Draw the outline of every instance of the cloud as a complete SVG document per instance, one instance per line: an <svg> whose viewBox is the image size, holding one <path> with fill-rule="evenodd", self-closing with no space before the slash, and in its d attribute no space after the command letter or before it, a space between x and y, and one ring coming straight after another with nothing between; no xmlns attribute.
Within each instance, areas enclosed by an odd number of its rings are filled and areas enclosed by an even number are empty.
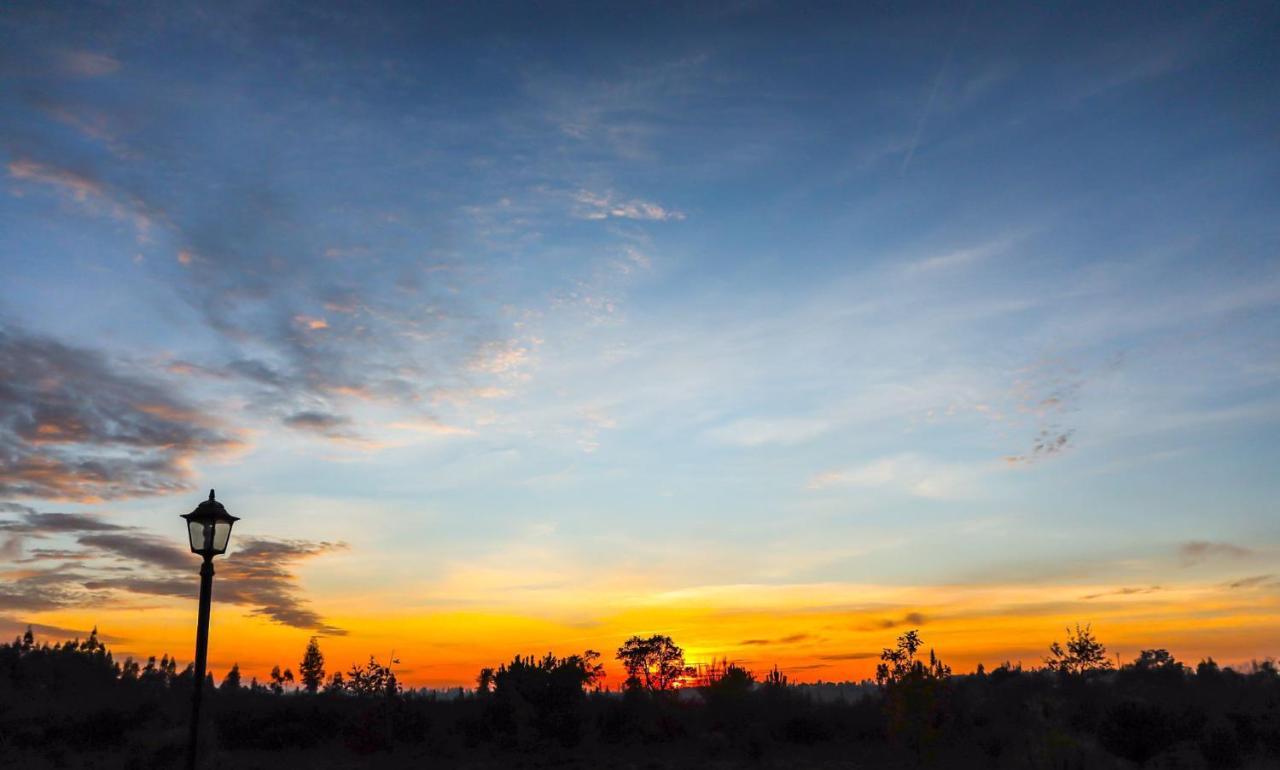
<svg viewBox="0 0 1280 770"><path fill-rule="evenodd" d="M121 531L127 528L103 520L99 517L90 514L70 513L40 513L28 507L8 504L0 509L2 511L22 513L20 520L0 521L0 531L18 532L23 534L44 535L59 533L102 532Z"/></svg>
<svg viewBox="0 0 1280 770"><path fill-rule="evenodd" d="M411 421L400 421L389 424L390 428L394 429L434 435L472 435L474 431L467 428L445 424L437 419L425 418Z"/></svg>
<svg viewBox="0 0 1280 770"><path fill-rule="evenodd" d="M923 614L918 612L908 612L900 618L884 618L865 625L860 626L857 630L886 630L906 626L911 626L918 627L926 624L927 620Z"/></svg>
<svg viewBox="0 0 1280 770"><path fill-rule="evenodd" d="M611 218L652 221L679 221L685 219L685 214L679 211L668 209L658 204L637 199L619 200L611 192L597 193L586 190L581 190L573 196L577 205L574 210L574 215L584 219L601 220Z"/></svg>
<svg viewBox="0 0 1280 770"><path fill-rule="evenodd" d="M1191 566L1206 561L1218 559L1244 559L1255 555L1254 550L1228 543L1197 540L1185 542L1179 546L1178 553L1184 566Z"/></svg>
<svg viewBox="0 0 1280 770"><path fill-rule="evenodd" d="M299 628L309 628L325 635L346 635L346 631L326 623L320 615L311 609L299 598L300 590L292 568L297 562L346 549L346 544L295 540L272 540L259 538L249 540L238 547L232 557L225 562L221 571L224 575L220 588L231 601L254 606L253 612L281 624Z"/></svg>
<svg viewBox="0 0 1280 770"><path fill-rule="evenodd" d="M738 643L744 646L757 646L793 644L808 640L813 638L811 633L797 633L776 639L763 639L761 638L744 640Z"/></svg>
<svg viewBox="0 0 1280 770"><path fill-rule="evenodd" d="M435 394L449 392L448 410L465 409L467 395L523 378L534 340L505 317L496 318L473 308L468 282L486 279L469 265L442 272L435 259L405 259L378 251L341 258L316 258L331 249L304 219L313 214L288 195L274 190L275 179L245 179L203 210L174 215L173 236L184 251L198 255L177 276L177 290L222 340L225 358L194 359L188 355L173 363L185 375L196 376L246 402L249 413L328 438L348 438L364 432L349 408L351 401L375 402L401 410L404 421L439 419L426 406L440 403Z"/></svg>
<svg viewBox="0 0 1280 770"><path fill-rule="evenodd" d="M1023 236L1019 234L999 238L973 246L953 250L908 262L902 270L907 276L918 276L951 270L976 264L1005 252Z"/></svg>
<svg viewBox="0 0 1280 770"><path fill-rule="evenodd" d="M84 78L96 78L113 74L121 68L121 62L110 55L84 50L61 51L56 58L59 70L64 74Z"/></svg>
<svg viewBox="0 0 1280 770"><path fill-rule="evenodd" d="M148 241L153 227L167 219L163 212L142 200L85 173L26 158L19 158L9 163L8 170L10 177L16 180L46 185L64 194L93 214L106 216L129 223L134 227L138 240L142 242Z"/></svg>
<svg viewBox="0 0 1280 770"><path fill-rule="evenodd" d="M39 644L41 637L53 637L59 639L76 639L85 638L90 634L90 629L71 629L58 626L26 622L10 617L0 616L0 638L24 634L29 627ZM109 644L116 644L130 641L126 638L98 632L98 639Z"/></svg>
<svg viewBox="0 0 1280 770"><path fill-rule="evenodd" d="M833 487L888 488L917 497L932 499L944 499L965 497L974 494L977 476L984 472L981 467L941 462L910 453L906 453L882 458L849 468L826 471L813 475L807 485L810 490L820 490Z"/></svg>
<svg viewBox="0 0 1280 770"><path fill-rule="evenodd" d="M71 568L64 564L57 564L52 567L12 571L4 575L4 582L0 584L0 611L11 611L40 612L78 606L89 606L106 598L102 594L89 591L83 583L88 575L77 568Z"/></svg>
<svg viewBox="0 0 1280 770"><path fill-rule="evenodd" d="M1161 586L1157 585L1142 587L1123 587L1109 591L1105 591L1087 595L1080 597L1084 600L1090 600L1108 596L1120 596L1150 594L1164 590Z"/></svg>
<svg viewBox="0 0 1280 770"><path fill-rule="evenodd" d="M0 384L0 495L54 499L91 500L173 493L188 488L187 462L197 455L228 450L239 445L212 420L178 398L159 383L120 373L103 355L30 334L13 327L0 327L0 370L6 373Z"/></svg>
<svg viewBox="0 0 1280 770"><path fill-rule="evenodd" d="M352 435L349 429L352 422L350 418L340 415L331 414L315 411L303 411L289 415L283 419L283 423L289 427L313 432L330 437L348 437Z"/></svg>
<svg viewBox="0 0 1280 770"><path fill-rule="evenodd" d="M198 584L193 578L198 559L171 538L160 538L135 527L119 526L87 514L40 513L24 506L0 503L0 510L8 509L8 518L0 519L0 531L40 539L72 537L75 548L37 550L27 562L59 562L51 566L0 573L0 610L34 612L76 607L84 608L112 601L120 593L185 598L193 597ZM234 542L227 556L218 562L218 600L248 607L250 612L278 623L330 635L342 635L345 631L326 622L304 599L295 570L300 562L347 548L344 543L248 538Z"/></svg>
<svg viewBox="0 0 1280 770"><path fill-rule="evenodd" d="M93 534L83 535L76 539L78 543L91 551L108 552L127 562L176 572L189 571L192 563L192 556L188 549L176 547L172 540L159 538L134 531L116 534Z"/></svg>
<svg viewBox="0 0 1280 770"><path fill-rule="evenodd" d="M1016 412L1038 422L1039 426L1029 450L1020 454L1005 456L1004 461L1011 465L1026 465L1036 463L1064 453L1070 448L1076 429L1063 427L1058 423L1064 416L1076 410L1080 394L1085 382L1084 376L1075 368L1057 360L1044 360L1021 369L1013 384L1011 396L1015 405Z"/></svg>
<svg viewBox="0 0 1280 770"><path fill-rule="evenodd" d="M1268 585L1273 582L1280 586L1280 581L1275 574L1254 574L1254 576L1240 579L1225 584L1227 588L1255 588Z"/></svg>
<svg viewBox="0 0 1280 770"><path fill-rule="evenodd" d="M751 447L770 445L792 445L802 443L818 437L830 430L831 423L820 419L802 418L746 418L733 421L709 430L706 435L715 442L736 446Z"/></svg>
<svg viewBox="0 0 1280 770"><path fill-rule="evenodd" d="M1011 465L1029 464L1063 453L1067 449L1071 439L1074 434L1074 430L1059 431L1042 428L1033 441L1032 447L1029 453L1021 455L1011 455L1004 458L1005 462Z"/></svg>
<svg viewBox="0 0 1280 770"><path fill-rule="evenodd" d="M856 660L873 659L880 656L881 652L850 652L837 654L817 655L818 659L828 661L837 661Z"/></svg>
<svg viewBox="0 0 1280 770"><path fill-rule="evenodd" d="M527 362L529 350L517 340L502 340L485 343L471 358L469 362L469 368L474 371L495 374L502 374L514 372Z"/></svg>

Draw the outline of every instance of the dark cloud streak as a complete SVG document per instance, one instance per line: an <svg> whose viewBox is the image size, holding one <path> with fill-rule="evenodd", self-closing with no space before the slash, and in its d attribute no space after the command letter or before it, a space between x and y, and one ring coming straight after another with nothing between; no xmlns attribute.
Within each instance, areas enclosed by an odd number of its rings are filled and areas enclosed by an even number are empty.
<svg viewBox="0 0 1280 770"><path fill-rule="evenodd" d="M173 493L188 488L186 461L197 454L226 450L238 444L212 421L157 382L120 373L102 354L31 334L12 326L0 326L0 495L52 499L94 500Z"/></svg>
<svg viewBox="0 0 1280 770"><path fill-rule="evenodd" d="M13 517L0 520L0 532L37 539L73 537L78 548L38 549L24 563L62 562L49 568L13 571L0 586L0 611L36 612L73 607L89 607L106 602L116 593L185 598L192 598L198 584L193 577L197 561L186 548L136 528L116 525L87 514L42 513L18 504L0 504L0 511L8 510ZM304 600L295 569L300 562L346 548L342 543L249 538L240 540L218 564L218 600L247 607L251 613L278 623L331 636L347 633L327 622Z"/></svg>

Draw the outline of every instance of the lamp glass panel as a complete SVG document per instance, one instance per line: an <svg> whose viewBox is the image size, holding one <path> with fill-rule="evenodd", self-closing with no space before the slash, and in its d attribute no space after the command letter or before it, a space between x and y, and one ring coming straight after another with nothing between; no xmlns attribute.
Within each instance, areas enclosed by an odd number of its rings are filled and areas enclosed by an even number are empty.
<svg viewBox="0 0 1280 770"><path fill-rule="evenodd" d="M193 521L189 521L189 536L191 549L196 552L200 552L205 549L206 541L206 528L203 522Z"/></svg>
<svg viewBox="0 0 1280 770"><path fill-rule="evenodd" d="M215 522L212 547L215 553L224 553L227 547L233 522L224 520Z"/></svg>

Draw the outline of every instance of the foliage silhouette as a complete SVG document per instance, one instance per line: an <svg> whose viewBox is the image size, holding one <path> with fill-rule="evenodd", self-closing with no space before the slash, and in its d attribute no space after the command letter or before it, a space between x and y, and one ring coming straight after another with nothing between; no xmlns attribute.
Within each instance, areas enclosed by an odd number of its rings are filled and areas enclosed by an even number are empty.
<svg viewBox="0 0 1280 770"><path fill-rule="evenodd" d="M669 636L655 635L645 638L633 636L617 649L616 657L623 665L627 673L626 687L630 689L642 687L650 691L666 691L672 689L682 678L695 674L694 670L686 666L683 651Z"/></svg>
<svg viewBox="0 0 1280 770"><path fill-rule="evenodd" d="M313 636L309 641L302 660L299 665L299 677L304 689L310 693L316 693L324 681L325 670L324 665L324 657L319 647L317 638Z"/></svg>
<svg viewBox="0 0 1280 770"><path fill-rule="evenodd" d="M1074 632L1070 628L1066 629L1068 639L1065 647L1055 640L1050 647L1051 655L1044 659L1047 667L1064 674L1078 675L1093 671L1103 670L1111 668L1111 663L1106 654L1106 647L1092 634L1091 625L1087 625L1082 629L1077 623Z"/></svg>
<svg viewBox="0 0 1280 770"><path fill-rule="evenodd" d="M237 661L232 667L223 679L218 689L225 692L233 692L241 688L241 674Z"/></svg>
<svg viewBox="0 0 1280 770"><path fill-rule="evenodd" d="M948 717L947 699L952 671L930 650L928 664L916 657L923 644L918 631L910 630L899 636L895 648L884 648L876 673L876 682L883 690L888 734L890 739L919 754L931 754Z"/></svg>
<svg viewBox="0 0 1280 770"><path fill-rule="evenodd" d="M1120 668L1058 664L1028 670L1013 662L971 674L955 674L910 630L883 652L876 682L794 684L775 666L763 677L728 659L691 671L671 639L660 638L665 680L630 669L622 692L605 690L597 654L520 656L480 674L475 691L404 691L391 668L374 659L344 675L335 671L314 695L295 692L281 667L269 684L239 684L239 666L233 666L216 690L209 685L210 762L219 767L307 766L312 767L517 767L548 762L566 767L833 766L855 755L861 765L1017 768L1280 767L1280 671L1268 660L1235 671L1207 659L1191 669L1160 648L1145 650ZM193 681L172 657L117 661L95 632L82 640L49 645L28 633L0 647L0 767L171 767L181 755L181 738ZM1088 663L1101 644L1088 629L1084 648L1063 647L1063 654Z"/></svg>

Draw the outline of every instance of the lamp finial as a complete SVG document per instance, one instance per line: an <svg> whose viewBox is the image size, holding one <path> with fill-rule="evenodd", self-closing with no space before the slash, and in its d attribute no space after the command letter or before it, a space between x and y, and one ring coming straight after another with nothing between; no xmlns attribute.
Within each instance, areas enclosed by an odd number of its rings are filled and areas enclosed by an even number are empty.
<svg viewBox="0 0 1280 770"><path fill-rule="evenodd" d="M215 494L213 489L211 489L209 495L209 500L212 501L215 499Z"/></svg>

